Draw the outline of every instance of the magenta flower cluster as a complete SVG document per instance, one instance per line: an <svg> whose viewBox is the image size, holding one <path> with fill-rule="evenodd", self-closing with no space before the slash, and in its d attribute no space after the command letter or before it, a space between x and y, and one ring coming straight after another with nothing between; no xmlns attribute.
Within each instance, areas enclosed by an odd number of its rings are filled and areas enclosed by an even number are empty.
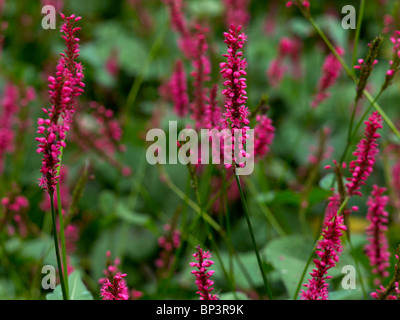
<svg viewBox="0 0 400 320"><path fill-rule="evenodd" d="M120 275L115 275L113 278L112 282L107 279L106 280L103 284L100 290L100 294L104 301L105 300L128 300L129 296L126 292L127 290L126 284L124 278L128 275L126 274L122 274Z"/></svg>
<svg viewBox="0 0 400 320"><path fill-rule="evenodd" d="M380 135L377 131L378 129L382 128L382 116L376 111L372 113L367 122L365 121L366 126L364 134L365 138L360 141L355 152L353 154L357 159L350 162L349 170L353 176L346 179L349 181L346 185L349 196L356 195L362 196L360 189L362 185L365 185L365 182L373 170L373 166L375 162L375 157L379 151L377 142L376 142Z"/></svg>
<svg viewBox="0 0 400 320"><path fill-rule="evenodd" d="M107 260L107 268L103 271L105 276L104 278L100 278L98 282L101 285L100 294L103 300L129 300L129 291L125 280L124 278L128 275L122 273L118 271L118 265L120 264L120 260L117 258L115 259L113 265L110 261L111 254L108 250L106 254Z"/></svg>
<svg viewBox="0 0 400 320"><path fill-rule="evenodd" d="M250 122L248 118L250 113L245 104L247 100L246 83L246 76L247 74L245 70L247 63L245 59L242 59L243 54L241 50L248 37L243 33L239 33L243 27L231 25L229 31L224 33L225 41L228 47L228 53L223 55L228 61L220 64L221 71L220 72L226 80L224 82L225 89L221 92L225 97L225 111L223 115L222 129L230 129L232 134L232 150L239 148L240 156L245 157L250 157L244 150L244 145L246 140ZM234 130L240 130L242 138L235 143ZM232 159L238 166L242 166L242 163L237 163L237 157L233 154ZM231 164L227 163L225 166L230 169Z"/></svg>
<svg viewBox="0 0 400 320"><path fill-rule="evenodd" d="M343 216L337 214L340 204L340 197L338 194L334 194L329 200L324 222L324 227L322 233L322 239L318 241L316 253L318 255L318 259L313 259L316 267L310 274L312 277L307 284L303 284L308 290L302 290L301 297L304 300L328 300L328 288L329 284L325 281L333 277L327 275L329 269L333 268L339 260L339 256L343 249L340 238L346 229Z"/></svg>
<svg viewBox="0 0 400 320"><path fill-rule="evenodd" d="M35 139L39 142L37 153L43 153L41 172L44 176L39 179L39 185L52 195L58 180L57 174L59 163L59 157L62 148L66 146L65 140L66 133L69 129L76 106L75 98L82 94L84 85L83 80L83 69L81 64L75 61L79 54L79 39L74 34L81 29L78 27L74 27L74 23L82 19L73 15L66 17L62 14L60 14L65 23L61 27L62 37L65 41L66 46L65 53L60 53L61 57L56 68L56 77L48 77L49 83L49 91L51 107L43 110L47 115L48 119L39 118L38 123L39 127L37 133L44 135Z"/></svg>
<svg viewBox="0 0 400 320"><path fill-rule="evenodd" d="M387 231L388 213L385 209L390 197L382 195L387 190L384 188L379 188L378 186L374 185L370 196L367 203L368 207L368 212L366 218L370 221L370 225L366 228L366 233L368 237L368 243L365 247L365 251L370 261L370 265L373 267L372 272L377 275L382 279L390 275L387 269L390 265L389 261L390 253L388 250L388 241L385 232ZM380 282L379 279L376 283Z"/></svg>
<svg viewBox="0 0 400 320"><path fill-rule="evenodd" d="M200 295L200 300L218 300L218 295L212 294L214 281L210 280L210 277L214 274L214 270L207 270L215 263L209 259L211 255L209 251L204 251L200 246L196 246L197 252L192 255L195 257L197 262L191 262L189 267L195 267L198 269L190 272L195 275L196 279L195 283L197 284L198 290L196 293Z"/></svg>

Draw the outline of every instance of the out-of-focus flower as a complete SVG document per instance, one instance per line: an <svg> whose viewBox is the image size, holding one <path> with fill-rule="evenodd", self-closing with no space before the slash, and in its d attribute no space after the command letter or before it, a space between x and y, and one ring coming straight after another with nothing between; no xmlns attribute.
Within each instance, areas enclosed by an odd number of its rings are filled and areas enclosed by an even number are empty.
<svg viewBox="0 0 400 320"><path fill-rule="evenodd" d="M365 251L370 261L370 264L373 268L372 272L380 277L376 283L380 285L380 281L390 275L387 270L390 265L389 261L390 253L388 250L388 241L385 233L387 230L388 216L388 212L385 211L385 207L389 201L389 197L383 195L386 189L374 185L370 196L367 203L368 207L367 219L371 222L366 231L368 238L368 243L365 247Z"/></svg>
<svg viewBox="0 0 400 320"><path fill-rule="evenodd" d="M225 20L227 25L229 26L233 24L234 25L238 25L247 26L249 22L250 18L249 7L249 0L224 0L223 3L225 7Z"/></svg>
<svg viewBox="0 0 400 320"><path fill-rule="evenodd" d="M171 91L171 98L174 103L174 111L179 117L183 117L187 115L189 111L189 99L187 89L187 84L186 75L184 69L182 60L177 60L175 64L175 68L170 80L169 87Z"/></svg>
<svg viewBox="0 0 400 320"><path fill-rule="evenodd" d="M259 159L263 157L268 153L273 140L275 135L275 129L272 124L272 120L266 115L256 115L257 124L254 129L255 138L254 145L254 151L255 159Z"/></svg>
<svg viewBox="0 0 400 320"><path fill-rule="evenodd" d="M322 75L318 83L317 92L314 96L311 106L315 108L321 103L325 100L330 97L330 93L327 90L334 85L336 81L339 76L342 67L340 62L332 52L326 58L323 65L322 71ZM339 55L344 55L344 50L340 48L336 50Z"/></svg>
<svg viewBox="0 0 400 320"><path fill-rule="evenodd" d="M167 274L172 265L175 258L174 254L180 246L180 231L172 228L170 224L165 224L164 229L165 233L158 238L158 243L161 250L160 254L158 258L155 263L156 267L157 267L159 272L164 276Z"/></svg>

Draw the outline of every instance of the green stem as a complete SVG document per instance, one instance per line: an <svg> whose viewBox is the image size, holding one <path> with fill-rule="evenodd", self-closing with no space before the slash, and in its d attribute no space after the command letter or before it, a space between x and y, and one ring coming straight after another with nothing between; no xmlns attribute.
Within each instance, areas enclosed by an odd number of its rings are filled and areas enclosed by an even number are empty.
<svg viewBox="0 0 400 320"><path fill-rule="evenodd" d="M261 210L261 211L267 220L280 237L283 237L287 235L287 234L279 223L276 219L272 212L270 210L265 203L258 201L257 202L258 204ZM258 194L254 185L249 179L246 180L246 185L248 185L250 191L253 195Z"/></svg>
<svg viewBox="0 0 400 320"><path fill-rule="evenodd" d="M168 21L167 19L162 27L150 50L148 55L146 61L144 61L143 67L141 73L135 79L128 94L125 110L123 116L123 125L125 130L129 123L129 115L130 111L134 104L140 88L143 82L144 78L151 63L154 59L157 53L160 49L165 37L167 29Z"/></svg>
<svg viewBox="0 0 400 320"><path fill-rule="evenodd" d="M362 22L363 20L365 4L365 0L361 0L358 16L357 26L354 45L353 52L353 56L352 63L353 67L356 63L357 59L357 54L358 46L360 35Z"/></svg>
<svg viewBox="0 0 400 320"><path fill-rule="evenodd" d="M54 196L50 194L51 211L52 215L53 229L53 235L57 261L60 281L63 298L65 300L69 299L68 298L66 291L65 283L64 282L63 269L61 261L57 233L56 220L54 204Z"/></svg>
<svg viewBox="0 0 400 320"><path fill-rule="evenodd" d="M246 202L243 191L240 181L239 176L234 172L235 177L236 181L240 194L243 209L245 213L246 219L251 237L252 242L253 246L257 259L260 270L263 280L269 299L272 301L273 297L269 282L267 278L263 267L263 263L260 256L259 251L254 234L249 215Z"/></svg>
<svg viewBox="0 0 400 320"><path fill-rule="evenodd" d="M58 208L59 222L60 236L62 252L62 260L64 268L63 269L64 279L67 298L68 301L69 299L69 293L68 274L68 270L66 254L65 236L64 231L64 226L62 212L62 208L60 190L60 186L59 188L60 181L56 185L57 197Z"/></svg>
<svg viewBox="0 0 400 320"><path fill-rule="evenodd" d="M232 286L235 290L233 290L234 295L237 300L236 292L236 287L234 274L233 255L233 248L231 228L231 222L230 211L228 207L226 196L226 172L227 171L223 170L223 182L222 187L223 191L222 196L222 200L225 212L226 224L227 233L227 237L231 244L228 246L229 258L229 260L230 282L232 283Z"/></svg>
<svg viewBox="0 0 400 320"><path fill-rule="evenodd" d="M68 275L68 271L66 253L65 237L64 230L64 225L62 211L62 206L60 190L60 182L61 184L60 172L63 153L64 148L62 147L60 148L59 165L57 169L58 182L56 186L57 198L58 211L59 223L60 232L61 248L63 267L64 265L63 271L67 300L69 300L69 292Z"/></svg>

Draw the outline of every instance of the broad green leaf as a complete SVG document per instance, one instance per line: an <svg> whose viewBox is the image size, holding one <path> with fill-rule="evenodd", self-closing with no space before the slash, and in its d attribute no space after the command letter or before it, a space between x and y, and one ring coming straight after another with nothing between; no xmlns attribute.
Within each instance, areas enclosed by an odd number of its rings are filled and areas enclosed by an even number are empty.
<svg viewBox="0 0 400 320"><path fill-rule="evenodd" d="M75 271L68 276L69 291L69 296L70 300L93 300L93 296L87 289L81 279L80 271ZM46 295L46 300L63 300L62 292L61 289L61 285L57 285L53 292Z"/></svg>
<svg viewBox="0 0 400 320"><path fill-rule="evenodd" d="M265 260L272 264L277 272L279 272L280 277L286 288L290 298L294 295L296 289L307 260L313 249L313 241L298 235L293 235L269 241L269 243L262 251ZM312 272L312 265L310 265L306 273ZM304 280L306 284L306 276Z"/></svg>

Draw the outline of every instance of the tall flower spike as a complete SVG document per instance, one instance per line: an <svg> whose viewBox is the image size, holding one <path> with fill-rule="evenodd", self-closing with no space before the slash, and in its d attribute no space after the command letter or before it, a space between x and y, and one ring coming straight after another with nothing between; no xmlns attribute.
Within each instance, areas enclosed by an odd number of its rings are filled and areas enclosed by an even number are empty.
<svg viewBox="0 0 400 320"><path fill-rule="evenodd" d="M380 284L380 281L390 275L387 270L390 265L389 261L390 253L388 250L388 241L385 234L387 230L388 216L388 212L385 211L385 207L389 200L388 196L384 196L385 188L379 188L378 186L374 185L370 196L367 203L368 207L367 219L371 222L366 231L369 243L365 247L365 251L370 261L370 264L373 268L372 272L378 275L380 279L377 279L376 284Z"/></svg>
<svg viewBox="0 0 400 320"><path fill-rule="evenodd" d="M365 134L365 138L361 140L357 146L357 150L352 154L358 158L352 161L349 166L349 170L353 176L346 179L349 181L346 185L349 196L356 195L362 196L360 189L362 185L365 185L365 182L372 171L376 156L379 151L377 141L380 136L377 132L378 128L382 128L382 118L377 111L374 111L367 121L365 121L366 126L364 134Z"/></svg>
<svg viewBox="0 0 400 320"><path fill-rule="evenodd" d="M79 54L79 38L76 38L75 33L80 30L79 26L74 28L74 23L82 19L73 15L66 17L62 14L60 14L65 23L61 27L60 32L65 33L61 37L65 40L66 48L58 61L55 77L49 76L49 90L51 108L42 110L47 114L48 119L38 118L38 133L44 136L36 138L39 143L37 153L43 153L41 172L43 176L40 180L39 185L52 195L58 180L57 172L59 165L59 156L61 153L61 148L66 147L65 141L66 133L69 129L76 106L75 98L82 94L84 85L83 80L83 69L81 64L75 61Z"/></svg>
<svg viewBox="0 0 400 320"><path fill-rule="evenodd" d="M214 274L214 270L209 270L207 269L215 263L209 259L211 255L209 251L203 251L199 244L196 248L197 252L193 254L197 261L198 262L191 262L189 267L195 267L198 269L190 272L195 275L196 279L195 283L197 284L198 290L196 293L200 295L200 300L218 300L218 296L210 293L215 289L212 287L215 282L209 279Z"/></svg>
<svg viewBox="0 0 400 320"><path fill-rule="evenodd" d="M341 68L341 63L337 59L333 53L330 53L326 58L323 64L322 75L319 81L318 88L311 105L315 109L319 104L325 100L330 97L330 94L327 90L332 86L333 86L340 74ZM338 47L337 51L339 55L343 55L344 53L343 49L339 48Z"/></svg>
<svg viewBox="0 0 400 320"><path fill-rule="evenodd" d="M343 249L340 238L346 229L343 216L337 214L340 204L340 195L336 194L330 197L325 217L324 226L322 233L322 239L318 241L316 254L318 255L319 259L313 259L316 267L310 274L312 277L307 284L303 284L308 290L302 290L301 297L304 300L328 300L328 283L325 281L333 277L326 275L329 269L333 268L339 260L339 256Z"/></svg>
<svg viewBox="0 0 400 320"><path fill-rule="evenodd" d="M248 116L251 114L245 104L247 100L246 83L246 76L247 74L245 70L247 63L245 59L242 59L243 54L241 50L248 37L243 33L240 34L242 27L231 25L229 31L224 33L225 41L228 47L228 53L223 55L228 61L220 64L221 72L226 81L224 83L225 89L221 92L225 97L225 111L223 114L224 118L222 122L222 129L230 129L232 134L232 147L228 149L235 150L235 145L239 150L241 157L249 157L244 150L244 145L246 141L249 121ZM240 130L242 135L241 140L235 143L235 139L234 134L235 130ZM237 163L237 158L234 151L232 157L233 162L238 166L242 166L242 163ZM226 163L225 167L230 168L232 164Z"/></svg>

